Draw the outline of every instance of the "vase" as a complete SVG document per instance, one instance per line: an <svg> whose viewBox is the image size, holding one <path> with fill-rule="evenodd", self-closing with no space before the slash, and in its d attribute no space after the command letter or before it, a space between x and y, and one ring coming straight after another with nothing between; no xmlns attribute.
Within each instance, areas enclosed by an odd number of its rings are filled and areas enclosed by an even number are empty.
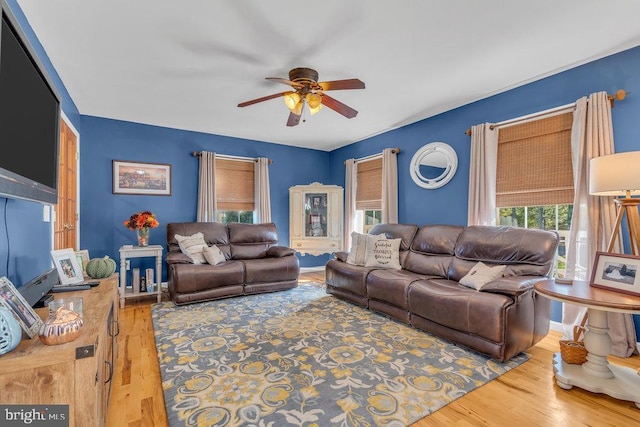
<svg viewBox="0 0 640 427"><path fill-rule="evenodd" d="M20 342L22 335L22 331L21 327L15 319L9 309L0 305L0 355L7 353L14 349Z"/></svg>
<svg viewBox="0 0 640 427"><path fill-rule="evenodd" d="M148 246L149 242L149 235L150 229L145 227L145 228L138 229L137 232L138 246L144 247Z"/></svg>

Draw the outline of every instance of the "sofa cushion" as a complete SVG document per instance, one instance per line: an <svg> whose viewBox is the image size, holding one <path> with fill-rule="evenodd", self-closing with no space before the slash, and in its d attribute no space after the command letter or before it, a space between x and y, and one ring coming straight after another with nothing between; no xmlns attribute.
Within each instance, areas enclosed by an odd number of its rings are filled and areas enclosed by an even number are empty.
<svg viewBox="0 0 640 427"><path fill-rule="evenodd" d="M348 263L354 265L364 266L365 264L366 251L367 239L367 235L355 232L352 232L351 235L352 243L346 261Z"/></svg>
<svg viewBox="0 0 640 427"><path fill-rule="evenodd" d="M467 274L461 278L459 282L461 285L480 290L488 283L502 276L506 266L504 265L489 266L479 261Z"/></svg>
<svg viewBox="0 0 640 427"><path fill-rule="evenodd" d="M225 261L225 257L221 250L215 245L211 245L213 246L203 248L203 254L207 262L212 265L216 265Z"/></svg>
<svg viewBox="0 0 640 427"><path fill-rule="evenodd" d="M463 333L475 335L494 342L503 342L507 320L507 309L514 304L513 298L505 295L477 291L461 286L455 281L444 279L425 279L411 283L408 295L409 309L413 316L417 315L432 322Z"/></svg>
<svg viewBox="0 0 640 427"><path fill-rule="evenodd" d="M231 223L226 226L228 226L231 255L231 259L255 259L267 257L267 249L278 244L278 235L276 227L274 223L251 224L239 223Z"/></svg>
<svg viewBox="0 0 640 427"><path fill-rule="evenodd" d="M194 264L202 264L207 263L203 253L203 249L207 248L203 233L199 232L189 236L184 236L177 234L175 236L180 248L183 253L191 258Z"/></svg>
<svg viewBox="0 0 640 427"><path fill-rule="evenodd" d="M198 232L203 233L204 239L208 246L214 244L220 248L227 258L230 258L229 247L229 239L226 225L221 223L213 222L186 222L181 223L168 223L166 235L167 241L167 253L179 252L180 248L175 238L176 234L184 236L192 235Z"/></svg>
<svg viewBox="0 0 640 427"><path fill-rule="evenodd" d="M464 227L460 226L442 225L425 225L419 229L411 245L403 264L403 268L413 272L433 276L439 276L445 278L448 276L448 269L454 254L456 243Z"/></svg>
<svg viewBox="0 0 640 427"><path fill-rule="evenodd" d="M541 230L502 226L498 227L486 226L467 226L461 234L456 244L455 251L455 256L452 260L448 274L450 279L459 280L468 273L477 262L481 261L487 264L502 264L507 266L504 273L505 276L546 276L552 269L559 238L556 232Z"/></svg>
<svg viewBox="0 0 640 427"><path fill-rule="evenodd" d="M402 238L390 239L382 235L368 235L367 238L365 262L365 267L370 267L390 269L401 269L399 255Z"/></svg>
<svg viewBox="0 0 640 427"><path fill-rule="evenodd" d="M409 249L418 229L418 225L408 224L395 224L381 223L374 226L369 232L370 235L375 235L384 234L387 238L392 239L398 238L402 239L400 247L400 251L406 251Z"/></svg>

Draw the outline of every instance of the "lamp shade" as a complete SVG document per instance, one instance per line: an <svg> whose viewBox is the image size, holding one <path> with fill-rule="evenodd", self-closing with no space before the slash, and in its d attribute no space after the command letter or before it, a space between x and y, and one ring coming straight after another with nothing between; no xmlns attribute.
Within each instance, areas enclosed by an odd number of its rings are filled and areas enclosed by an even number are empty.
<svg viewBox="0 0 640 427"><path fill-rule="evenodd" d="M318 108L321 104L322 100L322 96L316 93L309 93L306 95L306 99L310 109L314 109Z"/></svg>
<svg viewBox="0 0 640 427"><path fill-rule="evenodd" d="M592 158L590 161L589 176L589 193L592 195L605 196L617 196L631 194L640 192L640 151L634 152L626 152Z"/></svg>
<svg viewBox="0 0 640 427"><path fill-rule="evenodd" d="M299 94L295 92L290 92L286 94L285 94L283 98L284 102L289 109L293 111L301 100L301 98Z"/></svg>

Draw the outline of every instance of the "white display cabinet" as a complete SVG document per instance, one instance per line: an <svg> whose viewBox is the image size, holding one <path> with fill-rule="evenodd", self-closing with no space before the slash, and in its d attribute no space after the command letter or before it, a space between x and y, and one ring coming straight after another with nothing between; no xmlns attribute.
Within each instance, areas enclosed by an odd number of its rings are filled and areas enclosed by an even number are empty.
<svg viewBox="0 0 640 427"><path fill-rule="evenodd" d="M290 247L302 254L318 255L340 251L343 247L343 188L335 185L325 185L316 182L309 184L290 187Z"/></svg>

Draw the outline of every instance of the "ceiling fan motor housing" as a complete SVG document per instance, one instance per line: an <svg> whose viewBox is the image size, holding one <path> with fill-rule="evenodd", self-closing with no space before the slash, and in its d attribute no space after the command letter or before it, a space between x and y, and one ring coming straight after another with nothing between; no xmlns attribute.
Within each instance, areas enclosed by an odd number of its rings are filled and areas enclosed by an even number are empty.
<svg viewBox="0 0 640 427"><path fill-rule="evenodd" d="M289 80L296 82L305 83L309 83L313 84L317 83L318 79L318 71L308 68L295 68L289 71Z"/></svg>

